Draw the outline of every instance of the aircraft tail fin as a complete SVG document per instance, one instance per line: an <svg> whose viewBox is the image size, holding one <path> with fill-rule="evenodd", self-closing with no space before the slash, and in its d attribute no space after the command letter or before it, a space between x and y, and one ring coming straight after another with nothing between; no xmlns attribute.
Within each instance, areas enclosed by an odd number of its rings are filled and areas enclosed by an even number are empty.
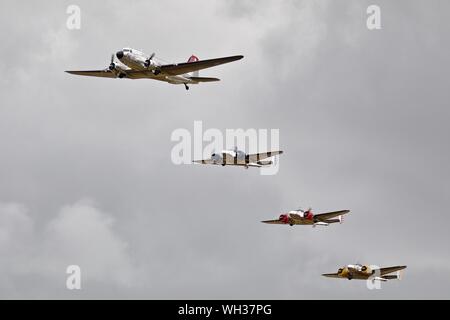
<svg viewBox="0 0 450 320"><path fill-rule="evenodd" d="M199 61L199 58L197 56L193 55L191 55L187 61L187 63L190 63ZM192 77L199 77L199 72L198 70L193 72L191 74Z"/></svg>

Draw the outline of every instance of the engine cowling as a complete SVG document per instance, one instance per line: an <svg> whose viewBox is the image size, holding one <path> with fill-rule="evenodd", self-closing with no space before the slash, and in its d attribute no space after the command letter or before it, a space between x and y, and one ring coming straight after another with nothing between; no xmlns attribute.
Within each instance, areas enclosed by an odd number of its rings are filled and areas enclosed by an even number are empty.
<svg viewBox="0 0 450 320"><path fill-rule="evenodd" d="M109 67L109 69L115 76L119 78L123 78L127 76L127 75L124 69L123 69L118 65L114 63L111 63Z"/></svg>
<svg viewBox="0 0 450 320"><path fill-rule="evenodd" d="M285 223L289 223L289 215L287 214L282 214L279 216L279 220Z"/></svg>
<svg viewBox="0 0 450 320"><path fill-rule="evenodd" d="M214 153L211 155L211 159L216 163L222 163L222 156L218 153Z"/></svg>
<svg viewBox="0 0 450 320"><path fill-rule="evenodd" d="M304 218L311 220L313 220L314 216L313 212L310 210L308 210L304 212Z"/></svg>
<svg viewBox="0 0 450 320"><path fill-rule="evenodd" d="M349 276L349 272L350 273L348 268L346 267L341 267L343 268L339 268L337 273L338 273L339 276L346 278Z"/></svg>
<svg viewBox="0 0 450 320"><path fill-rule="evenodd" d="M242 161L245 160L246 156L245 152L239 150L235 152L235 156L237 159Z"/></svg>
<svg viewBox="0 0 450 320"><path fill-rule="evenodd" d="M145 67L149 69L156 69L157 65L155 61L151 60L146 60L144 64Z"/></svg>

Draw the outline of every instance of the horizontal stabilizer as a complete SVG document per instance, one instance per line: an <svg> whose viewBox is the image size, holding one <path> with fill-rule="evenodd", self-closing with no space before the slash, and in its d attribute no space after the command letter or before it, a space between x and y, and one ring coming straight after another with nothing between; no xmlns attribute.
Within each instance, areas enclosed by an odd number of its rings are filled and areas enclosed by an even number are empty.
<svg viewBox="0 0 450 320"><path fill-rule="evenodd" d="M384 281L382 282L388 281L389 278L383 277L375 277L371 280L374 281Z"/></svg>
<svg viewBox="0 0 450 320"><path fill-rule="evenodd" d="M337 223L342 221L339 219L329 219L324 221L326 223Z"/></svg>
<svg viewBox="0 0 450 320"><path fill-rule="evenodd" d="M401 278L397 275L384 275L383 278L388 280L392 280L399 279Z"/></svg>
<svg viewBox="0 0 450 320"><path fill-rule="evenodd" d="M219 81L221 80L217 78L207 77L189 77L189 79L195 82L212 82Z"/></svg>
<svg viewBox="0 0 450 320"><path fill-rule="evenodd" d="M269 160L269 161L260 160L260 161L255 162L259 165L264 166L268 166L272 164L273 162Z"/></svg>

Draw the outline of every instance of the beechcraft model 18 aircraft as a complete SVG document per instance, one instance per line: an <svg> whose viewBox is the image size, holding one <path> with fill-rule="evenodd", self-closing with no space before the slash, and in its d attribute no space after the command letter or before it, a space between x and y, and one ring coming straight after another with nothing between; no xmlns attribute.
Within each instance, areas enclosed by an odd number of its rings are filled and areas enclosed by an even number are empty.
<svg viewBox="0 0 450 320"><path fill-rule="evenodd" d="M272 151L261 153L251 154L247 154L240 150L238 150L236 146L233 150L224 150L219 153L213 152L210 159L200 160L195 160L192 162L201 164L222 165L241 166L247 169L250 167L258 167L269 166L273 164L273 161L269 160L263 160L265 159L280 155L284 152L282 151Z"/></svg>
<svg viewBox="0 0 450 320"><path fill-rule="evenodd" d="M287 213L281 214L278 219L274 220L270 220L262 221L264 223L271 224L294 225L311 225L314 227L318 225L327 226L331 223L343 222L342 216L350 212L350 210L343 210L331 212L316 214L313 213L311 207L305 211L301 209L294 210Z"/></svg>
<svg viewBox="0 0 450 320"><path fill-rule="evenodd" d="M115 78L142 79L142 78L151 79L167 82L171 84L184 84L187 91L190 84L197 84L203 82L211 82L218 81L221 79L208 77L200 77L198 71L204 69L235 61L244 58L240 55L204 60L199 60L194 54L185 63L167 64L163 64L157 61L155 57L155 53L148 55L135 49L127 48L123 48L111 56L110 64L106 69L100 70L72 71L65 71L68 73L77 75L98 77Z"/></svg>
<svg viewBox="0 0 450 320"><path fill-rule="evenodd" d="M333 278L338 278L352 280L350 279L366 280L370 278L373 280L385 281L393 279L401 279L401 275L400 271L406 268L408 266L397 266L387 267L376 269L371 269L370 266L358 264L344 266L338 269L337 273L322 274L322 276ZM388 275L391 273L396 272L397 270L397 275Z"/></svg>

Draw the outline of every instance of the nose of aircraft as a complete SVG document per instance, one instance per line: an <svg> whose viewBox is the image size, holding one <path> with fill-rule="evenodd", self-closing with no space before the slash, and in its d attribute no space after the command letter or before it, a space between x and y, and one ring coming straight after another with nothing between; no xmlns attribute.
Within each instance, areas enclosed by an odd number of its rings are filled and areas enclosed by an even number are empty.
<svg viewBox="0 0 450 320"><path fill-rule="evenodd" d="M116 57L120 60L124 55L123 51L119 51L116 53Z"/></svg>

